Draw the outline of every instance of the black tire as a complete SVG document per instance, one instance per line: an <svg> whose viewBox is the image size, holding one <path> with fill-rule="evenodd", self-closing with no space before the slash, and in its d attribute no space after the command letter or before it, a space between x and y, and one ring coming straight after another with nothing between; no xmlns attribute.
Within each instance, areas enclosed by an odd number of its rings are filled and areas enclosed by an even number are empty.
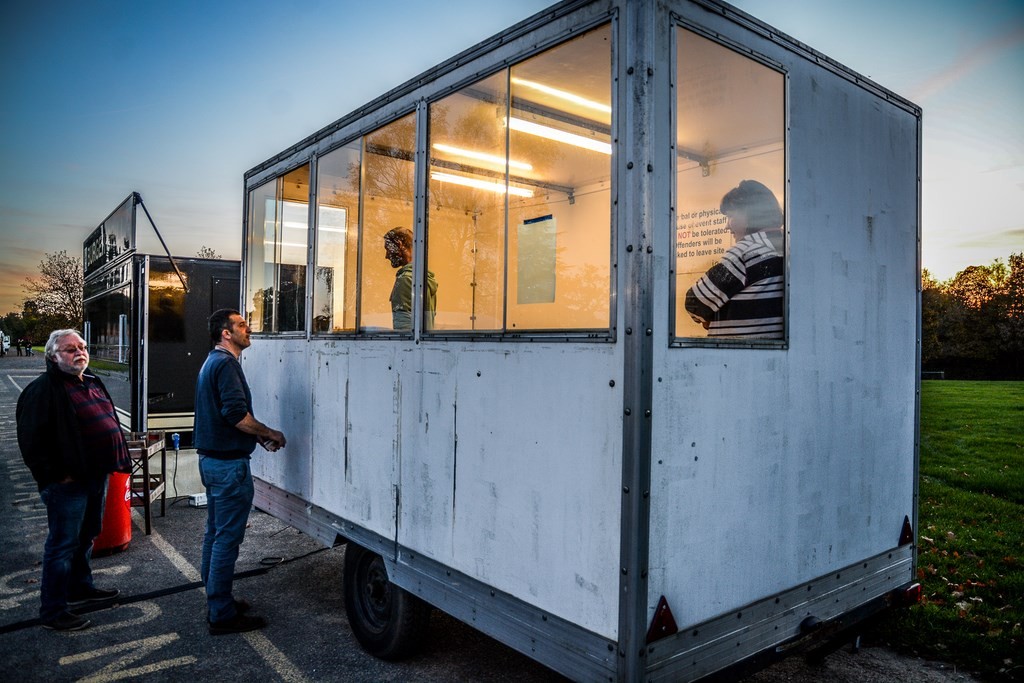
<svg viewBox="0 0 1024 683"><path fill-rule="evenodd" d="M391 583L388 578L386 565L380 556L350 541L347 545L344 564L344 600L350 626L356 638L365 650L376 657L387 660L398 660L416 652L429 621L430 607L418 597Z"/></svg>

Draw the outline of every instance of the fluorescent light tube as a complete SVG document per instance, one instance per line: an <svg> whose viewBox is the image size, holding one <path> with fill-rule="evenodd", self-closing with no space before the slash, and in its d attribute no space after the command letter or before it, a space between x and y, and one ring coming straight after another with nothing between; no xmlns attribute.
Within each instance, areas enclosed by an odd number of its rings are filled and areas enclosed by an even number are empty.
<svg viewBox="0 0 1024 683"><path fill-rule="evenodd" d="M439 151L504 167L506 161L504 157L467 149L460 148L440 143L436 143L431 146ZM509 167L515 169L525 171L533 171L532 164L509 159L508 162Z"/></svg>
<svg viewBox="0 0 1024 683"><path fill-rule="evenodd" d="M612 148L610 143L583 136L513 117L510 121L510 129L587 149L609 155L611 154Z"/></svg>
<svg viewBox="0 0 1024 683"><path fill-rule="evenodd" d="M575 104L607 114L611 114L612 109L610 105L588 99L570 92L562 90L540 83L516 77L510 79L512 84L532 89L571 102Z"/></svg>
<svg viewBox="0 0 1024 683"><path fill-rule="evenodd" d="M431 171L431 179L442 182L446 182L489 191L501 194L507 192L512 195L524 197L533 197L535 193L531 190L513 186L507 186L502 182L462 176L447 173Z"/></svg>

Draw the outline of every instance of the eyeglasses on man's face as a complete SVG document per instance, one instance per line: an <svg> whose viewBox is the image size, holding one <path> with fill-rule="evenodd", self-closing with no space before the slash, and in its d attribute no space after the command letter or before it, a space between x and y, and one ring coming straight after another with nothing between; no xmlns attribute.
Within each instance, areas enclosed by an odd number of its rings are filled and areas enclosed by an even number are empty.
<svg viewBox="0 0 1024 683"><path fill-rule="evenodd" d="M75 345L68 345L58 348L58 351L65 354L72 355L80 351L87 352L87 348L86 344L83 343Z"/></svg>

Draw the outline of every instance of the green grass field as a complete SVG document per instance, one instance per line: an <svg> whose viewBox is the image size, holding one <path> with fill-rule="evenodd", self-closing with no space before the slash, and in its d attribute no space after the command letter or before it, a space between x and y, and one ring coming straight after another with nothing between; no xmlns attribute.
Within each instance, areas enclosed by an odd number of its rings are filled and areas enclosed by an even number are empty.
<svg viewBox="0 0 1024 683"><path fill-rule="evenodd" d="M1024 382L922 381L921 414L920 487L918 545L918 575L925 591L922 604L886 622L880 633L891 646L925 657L941 659L992 680L1024 680L1024 421Z"/></svg>

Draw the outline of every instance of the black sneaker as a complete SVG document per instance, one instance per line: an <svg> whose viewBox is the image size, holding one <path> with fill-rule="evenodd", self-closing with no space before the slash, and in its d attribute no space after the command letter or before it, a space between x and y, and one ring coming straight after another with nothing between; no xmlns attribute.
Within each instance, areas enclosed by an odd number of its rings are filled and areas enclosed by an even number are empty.
<svg viewBox="0 0 1024 683"><path fill-rule="evenodd" d="M244 599L240 598L235 598L233 601L236 610L236 614L241 615L245 614L250 611L252 605ZM207 610L207 622L210 623L209 614L209 610Z"/></svg>
<svg viewBox="0 0 1024 683"><path fill-rule="evenodd" d="M69 607L79 607L84 605L112 600L119 595L119 589L112 589L108 590L93 587L79 594L70 595L67 603Z"/></svg>
<svg viewBox="0 0 1024 683"><path fill-rule="evenodd" d="M90 626L91 622L87 619L81 616L68 612L63 612L55 618L42 624L44 628L57 631L75 631L84 629Z"/></svg>
<svg viewBox="0 0 1024 683"><path fill-rule="evenodd" d="M237 614L229 619L221 621L209 623L209 631L211 635L219 635L252 631L260 629L267 625L267 621L262 617Z"/></svg>

